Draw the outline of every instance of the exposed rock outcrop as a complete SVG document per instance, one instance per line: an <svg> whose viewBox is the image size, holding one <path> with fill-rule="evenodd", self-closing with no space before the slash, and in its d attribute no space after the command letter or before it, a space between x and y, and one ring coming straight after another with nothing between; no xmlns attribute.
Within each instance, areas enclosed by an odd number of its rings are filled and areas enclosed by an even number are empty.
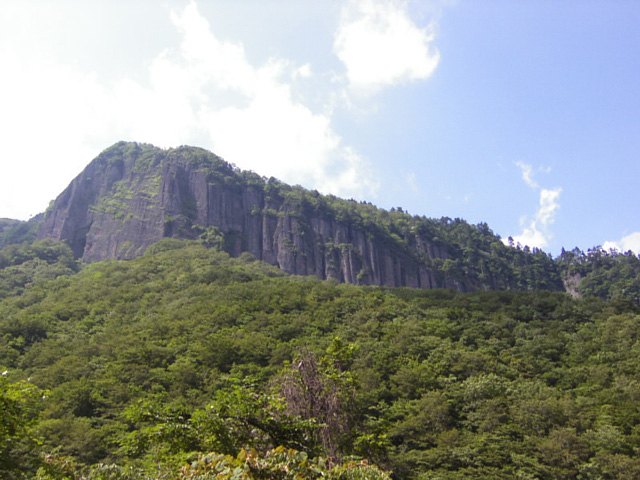
<svg viewBox="0 0 640 480"><path fill-rule="evenodd" d="M39 238L50 237L68 242L76 256L88 263L108 259L130 259L142 254L148 246L165 237L195 238L213 226L223 235L224 247L234 257L246 251L290 274L311 275L347 283L426 288L444 286L423 260L448 258L446 251L419 235L414 238L414 251L399 251L391 238L385 239L347 221L338 221L331 209L309 209L304 196L325 197L298 188L299 198L283 196L278 187L283 185L274 179L266 180L248 172L241 172L208 151L191 147L163 150L148 145L120 142L102 153L64 190L47 212L39 233Z"/></svg>
<svg viewBox="0 0 640 480"><path fill-rule="evenodd" d="M130 259L142 254L152 244L166 237L202 240L205 244L222 248L234 257L248 251L259 259L277 266L285 272L363 285L424 288L451 288L460 290L536 288L541 281L534 277L534 259L546 269L552 260L507 248L484 224L476 227L458 219L432 220L410 216L400 210L388 212L369 205L325 195L239 170L208 151L193 146L164 150L149 145L121 142L101 153L60 195L46 213L38 234L39 238L51 237L68 243L76 256L86 262L114 259ZM515 274L510 265L509 254L521 265Z"/></svg>

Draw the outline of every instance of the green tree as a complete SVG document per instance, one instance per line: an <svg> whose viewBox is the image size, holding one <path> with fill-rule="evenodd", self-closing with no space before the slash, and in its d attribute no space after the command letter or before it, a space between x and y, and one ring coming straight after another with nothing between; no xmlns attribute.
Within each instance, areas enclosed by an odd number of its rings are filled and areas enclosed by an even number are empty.
<svg viewBox="0 0 640 480"><path fill-rule="evenodd" d="M33 427L41 407L41 402L46 393L29 382L24 381L10 382L7 377L7 370L0 375L0 478L8 480L27 478L34 473L40 463L38 442L33 433Z"/></svg>

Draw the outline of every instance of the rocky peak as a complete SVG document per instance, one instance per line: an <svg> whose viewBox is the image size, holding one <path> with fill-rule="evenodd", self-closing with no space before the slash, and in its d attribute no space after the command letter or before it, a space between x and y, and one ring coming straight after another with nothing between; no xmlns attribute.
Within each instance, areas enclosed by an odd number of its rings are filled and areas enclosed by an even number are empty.
<svg viewBox="0 0 640 480"><path fill-rule="evenodd" d="M446 287L466 291L482 288L511 288L518 279L492 276L489 265L474 270L465 266L463 249L443 239L458 224L411 216L401 211L386 212L371 205L324 195L240 170L207 151L193 146L164 150L145 144L120 142L101 153L60 195L47 212L38 234L40 238L49 237L67 242L76 256L86 262L114 259L130 259L142 254L152 244L165 237L192 239L199 238L205 243L219 246L235 257L246 251L290 274L315 275L321 278L358 284L427 288ZM478 229L463 222L463 226L492 248L506 248L488 228Z"/></svg>

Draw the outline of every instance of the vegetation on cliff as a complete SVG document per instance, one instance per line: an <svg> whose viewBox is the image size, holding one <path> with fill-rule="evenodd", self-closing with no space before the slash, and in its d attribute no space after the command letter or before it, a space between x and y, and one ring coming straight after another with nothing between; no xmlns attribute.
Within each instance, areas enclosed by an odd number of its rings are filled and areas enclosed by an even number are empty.
<svg viewBox="0 0 640 480"><path fill-rule="evenodd" d="M560 273L552 258L540 250L507 246L486 224L472 225L458 218L431 219L406 213L399 207L387 212L368 203L341 199L240 170L206 150L190 147L163 150L149 145L121 142L102 152L56 200L45 216L38 237L67 241L76 256L88 262L109 259L129 259L141 255L148 246L165 237L193 239L214 228L219 242L232 257L248 252L286 272L363 285L451 288L462 291L499 290L563 289Z"/></svg>

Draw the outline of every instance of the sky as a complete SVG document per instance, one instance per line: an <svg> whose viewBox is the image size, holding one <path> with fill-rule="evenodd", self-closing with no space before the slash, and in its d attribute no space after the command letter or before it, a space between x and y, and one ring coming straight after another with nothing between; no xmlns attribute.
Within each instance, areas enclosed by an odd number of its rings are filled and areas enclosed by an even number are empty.
<svg viewBox="0 0 640 480"><path fill-rule="evenodd" d="M206 148L241 168L318 191L432 218L462 218L473 224L484 222L499 236L558 255L562 249L601 247L640 253L640 27L640 3L635 0L513 0L135 0L1 0L0 9L0 218L28 219L42 211L100 151L121 140L149 143L165 148L188 145Z"/></svg>

